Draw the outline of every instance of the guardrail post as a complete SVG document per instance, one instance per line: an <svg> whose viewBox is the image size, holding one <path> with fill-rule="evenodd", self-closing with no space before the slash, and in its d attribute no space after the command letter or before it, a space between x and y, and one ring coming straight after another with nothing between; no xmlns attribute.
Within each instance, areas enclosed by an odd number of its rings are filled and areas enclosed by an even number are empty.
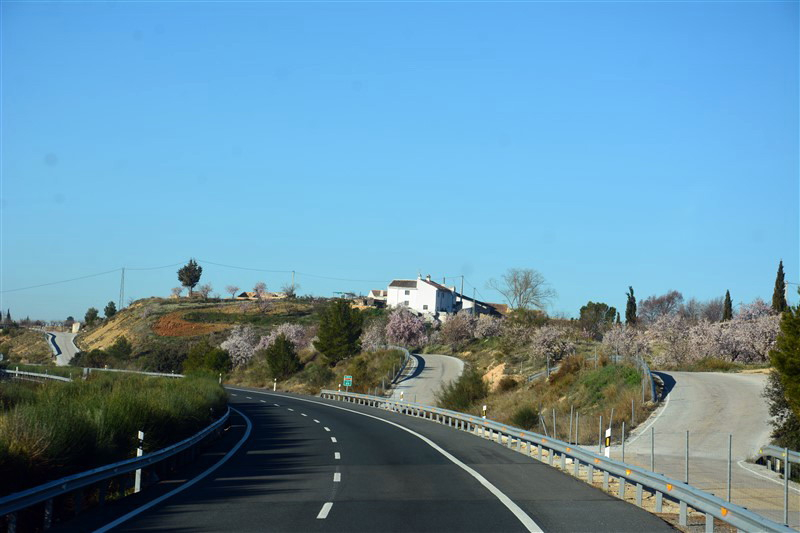
<svg viewBox="0 0 800 533"><path fill-rule="evenodd" d="M636 502L637 506L641 507L642 505L643 488L641 483L637 483L636 486Z"/></svg>
<svg viewBox="0 0 800 533"><path fill-rule="evenodd" d="M580 461L575 457L573 457L573 474L575 477L579 477L580 473Z"/></svg>
<svg viewBox="0 0 800 533"><path fill-rule="evenodd" d="M550 466L553 466L554 460L554 450L550 447L548 447L548 462Z"/></svg>
<svg viewBox="0 0 800 533"><path fill-rule="evenodd" d="M708 533L713 533L714 529L714 519L712 515L708 513L705 513L705 532Z"/></svg>
<svg viewBox="0 0 800 533"><path fill-rule="evenodd" d="M561 467L562 471L566 471L567 470L566 465L566 454L562 452L561 455Z"/></svg>
<svg viewBox="0 0 800 533"><path fill-rule="evenodd" d="M679 525L686 526L687 524L687 505L685 501L681 501L679 507Z"/></svg>
<svg viewBox="0 0 800 533"><path fill-rule="evenodd" d="M593 485L594 469L594 468L593 464L589 463L587 463L587 482L591 485Z"/></svg>
<svg viewBox="0 0 800 533"><path fill-rule="evenodd" d="M618 494L619 498L624 500L625 496L626 482L625 478L621 477L620 476L619 481Z"/></svg>
<svg viewBox="0 0 800 533"><path fill-rule="evenodd" d="M540 444L538 444L538 460L541 462L543 459L543 452L542 445Z"/></svg>
<svg viewBox="0 0 800 533"><path fill-rule="evenodd" d="M663 493L659 491L656 491L655 506L655 511L656 513L660 513L662 512L663 504Z"/></svg>
<svg viewBox="0 0 800 533"><path fill-rule="evenodd" d="M608 491L609 487L609 474L607 471L603 471L603 489L604 491Z"/></svg>

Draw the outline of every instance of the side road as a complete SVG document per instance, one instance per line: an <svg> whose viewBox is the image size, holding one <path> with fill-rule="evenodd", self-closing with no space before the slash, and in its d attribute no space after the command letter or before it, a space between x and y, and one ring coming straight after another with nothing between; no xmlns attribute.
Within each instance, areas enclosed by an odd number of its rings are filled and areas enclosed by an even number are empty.
<svg viewBox="0 0 800 533"><path fill-rule="evenodd" d="M395 385L391 397L399 400L402 392L405 400L434 406L436 402L435 396L442 386L458 379L464 371L464 361L452 356L433 354L412 354L411 364L405 376Z"/></svg>

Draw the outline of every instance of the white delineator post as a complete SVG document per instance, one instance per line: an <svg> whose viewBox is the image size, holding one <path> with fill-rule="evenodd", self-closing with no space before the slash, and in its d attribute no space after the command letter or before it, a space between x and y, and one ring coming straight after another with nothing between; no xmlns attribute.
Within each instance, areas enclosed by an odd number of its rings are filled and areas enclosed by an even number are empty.
<svg viewBox="0 0 800 533"><path fill-rule="evenodd" d="M485 419L486 419L486 417L487 405L483 405L482 410L482 418Z"/></svg>
<svg viewBox="0 0 800 533"><path fill-rule="evenodd" d="M139 493L141 489L141 478L142 470L138 468L135 472L135 481L134 492ZM138 438L137 457L141 457L143 454L143 448L144 432L140 431L138 433Z"/></svg>
<svg viewBox="0 0 800 533"><path fill-rule="evenodd" d="M611 428L606 428L605 432L604 453L605 457L610 458L610 454L611 446L610 448L611 440Z"/></svg>
<svg viewBox="0 0 800 533"><path fill-rule="evenodd" d="M276 391L277 381L277 380L275 377L273 380L273 391Z"/></svg>

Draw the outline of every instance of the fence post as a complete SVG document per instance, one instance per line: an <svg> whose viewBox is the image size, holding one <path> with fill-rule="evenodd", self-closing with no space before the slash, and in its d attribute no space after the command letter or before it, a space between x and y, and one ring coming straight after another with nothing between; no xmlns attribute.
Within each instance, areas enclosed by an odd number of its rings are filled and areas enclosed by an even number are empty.
<svg viewBox="0 0 800 533"><path fill-rule="evenodd" d="M600 415L599 420L598 442L598 453L602 453L602 425L603 427L602 419L602 415Z"/></svg>
<svg viewBox="0 0 800 533"><path fill-rule="evenodd" d="M572 443L572 431L573 415L574 405L571 405L570 414L570 419L568 437L568 443Z"/></svg>
<svg viewBox="0 0 800 533"><path fill-rule="evenodd" d="M556 439L557 439L556 425L556 415L554 407L552 411L553 417L553 438Z"/></svg>
<svg viewBox="0 0 800 533"><path fill-rule="evenodd" d="M782 461L784 465L784 504L783 519L784 525L788 525L788 507L789 481L791 469L789 458L788 448L784 448L784 455L785 459Z"/></svg>
<svg viewBox="0 0 800 533"><path fill-rule="evenodd" d="M689 430L686 431L685 454L685 470L684 483L689 484Z"/></svg>
<svg viewBox="0 0 800 533"><path fill-rule="evenodd" d="M731 502L732 471L732 434L729 434L728 445L728 453L727 476L727 501Z"/></svg>
<svg viewBox="0 0 800 533"><path fill-rule="evenodd" d="M635 424L635 415L634 400L632 397L631 402L631 426L634 426Z"/></svg>
<svg viewBox="0 0 800 533"><path fill-rule="evenodd" d="M135 480L134 493L139 493L141 490L141 480L142 472L141 468L135 471ZM138 444L136 457L141 457L143 454L143 448L144 432L140 431L138 433Z"/></svg>
<svg viewBox="0 0 800 533"><path fill-rule="evenodd" d="M654 465L654 429L651 425L651 455L650 468L652 472L655 472Z"/></svg>
<svg viewBox="0 0 800 533"><path fill-rule="evenodd" d="M625 424L624 420L622 422L621 437L622 459L623 464L625 461Z"/></svg>

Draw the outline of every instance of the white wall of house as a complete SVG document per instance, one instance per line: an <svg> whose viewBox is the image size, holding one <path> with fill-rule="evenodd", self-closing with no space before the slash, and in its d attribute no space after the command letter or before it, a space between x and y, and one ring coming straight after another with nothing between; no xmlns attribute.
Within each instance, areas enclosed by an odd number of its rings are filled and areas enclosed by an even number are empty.
<svg viewBox="0 0 800 533"><path fill-rule="evenodd" d="M388 287L387 305L394 307L405 306L417 310L417 295L418 291L416 288L400 287L392 287Z"/></svg>
<svg viewBox="0 0 800 533"><path fill-rule="evenodd" d="M454 290L447 290L441 289L421 279L415 280L416 287L388 287L387 305L391 307L405 306L417 312L430 314L445 313L451 313L455 311L456 301Z"/></svg>

